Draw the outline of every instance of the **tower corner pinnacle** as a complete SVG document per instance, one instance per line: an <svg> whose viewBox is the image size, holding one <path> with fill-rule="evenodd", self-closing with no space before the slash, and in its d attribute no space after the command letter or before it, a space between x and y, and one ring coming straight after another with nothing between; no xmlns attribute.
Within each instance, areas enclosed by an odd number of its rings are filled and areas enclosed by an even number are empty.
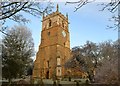
<svg viewBox="0 0 120 86"><path fill-rule="evenodd" d="M66 16L68 20L68 13L66 13Z"/></svg>
<svg viewBox="0 0 120 86"><path fill-rule="evenodd" d="M55 11L59 12L59 5L57 3L57 10Z"/></svg>
<svg viewBox="0 0 120 86"><path fill-rule="evenodd" d="M43 11L42 17L43 15L43 19L45 17L45 13Z"/></svg>

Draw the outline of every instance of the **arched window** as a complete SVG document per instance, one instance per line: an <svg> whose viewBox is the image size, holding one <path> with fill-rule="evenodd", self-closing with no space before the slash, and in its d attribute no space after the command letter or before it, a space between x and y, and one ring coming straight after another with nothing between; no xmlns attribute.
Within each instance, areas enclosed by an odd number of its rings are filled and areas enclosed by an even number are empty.
<svg viewBox="0 0 120 86"><path fill-rule="evenodd" d="M49 27L51 27L51 20L49 20Z"/></svg>
<svg viewBox="0 0 120 86"><path fill-rule="evenodd" d="M57 67L56 73L57 71L56 75L58 76L61 76L62 70L61 72L62 68L61 67Z"/></svg>

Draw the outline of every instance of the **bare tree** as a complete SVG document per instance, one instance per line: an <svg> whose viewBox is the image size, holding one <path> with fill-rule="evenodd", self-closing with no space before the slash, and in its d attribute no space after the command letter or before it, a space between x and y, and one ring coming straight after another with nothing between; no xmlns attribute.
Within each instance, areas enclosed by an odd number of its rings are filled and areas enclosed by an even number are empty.
<svg viewBox="0 0 120 86"><path fill-rule="evenodd" d="M119 32L120 28L120 8L119 10L120 6L120 1L118 0L112 0L108 3L104 3L100 4L104 7L100 10L102 11L107 10L112 13L118 12L118 14L117 15L113 15L112 18L109 19L109 21L113 21L114 23L114 25L110 26L112 25L108 25L107 28L110 29L108 28L112 29L110 28L114 29L113 28L116 30L117 28Z"/></svg>
<svg viewBox="0 0 120 86"><path fill-rule="evenodd" d="M104 3L100 4L103 5L102 11L104 11L106 9L113 13L118 10L118 5L119 7L120 1L118 0L112 0L108 3Z"/></svg>
<svg viewBox="0 0 120 86"><path fill-rule="evenodd" d="M89 1L91 0L77 0L79 1L71 2L67 1L66 4L77 4L76 8L75 6L75 11L74 12L81 8L83 6L96 0Z"/></svg>
<svg viewBox="0 0 120 86"><path fill-rule="evenodd" d="M117 42L113 43L109 42L111 41L107 41L105 42L100 45L102 49L102 53L101 51L102 57L105 59L102 59L102 65L97 68L96 71L95 80L97 83L112 84L116 84L117 82L117 85L119 81L118 80L118 46L119 42L115 43Z"/></svg>
<svg viewBox="0 0 120 86"><path fill-rule="evenodd" d="M97 67L98 67L99 63L100 52L102 51L99 50L99 46L96 45L98 44L88 41L87 41L85 45L78 47L80 46L72 48L72 54L73 56L65 65L70 68L70 67L74 68L72 67L76 68L76 69L81 71L84 72L88 73L88 77L92 83L94 80L94 72ZM79 70L78 68L79 65Z"/></svg>
<svg viewBox="0 0 120 86"><path fill-rule="evenodd" d="M108 3L104 3L100 4L103 5L102 11L106 9L109 10L109 11L114 13L114 12L118 10L118 5L119 7L120 1L118 0L112 0ZM83 6L89 3L96 1L97 0L91 0L93 1L89 0L77 0L79 1L71 2L67 1L66 4L77 4L76 8L75 6L75 11L76 11L82 7Z"/></svg>
<svg viewBox="0 0 120 86"><path fill-rule="evenodd" d="M98 83L106 83L108 84L113 83L117 83L118 81L118 56L119 42L120 44L119 40L116 42L115 43L110 40L103 42L98 44L91 42L88 41L84 46L76 47L72 48L72 53L73 57L65 64L66 67L71 68L76 68L76 70L82 71L83 73L83 71L88 73L88 77L92 83L94 81Z"/></svg>
<svg viewBox="0 0 120 86"><path fill-rule="evenodd" d="M48 2L46 6L47 7L43 7L46 5L43 6L42 1L44 0L41 0L41 2L26 2L26 0L21 1L23 2L0 2L0 23L1 23L0 27L2 27L0 30L1 32L5 34L5 32L4 32L7 27L8 26L4 26L5 22L9 20L12 20L19 23L26 23L30 21L26 18L25 18L23 14L24 12L30 14L34 16L39 17L44 13L49 13L53 7L51 2Z"/></svg>
<svg viewBox="0 0 120 86"><path fill-rule="evenodd" d="M105 2L100 4L101 5L104 7L99 11L103 11L107 9L109 12L113 13L118 12L118 15L113 15L112 18L109 19L109 21L114 21L114 25L109 25L108 24L107 29L113 28L112 29L114 28L116 31L116 29L120 30L120 8L119 10L120 6L120 0L110 0L110 2L106 3ZM66 2L66 4L76 4L75 11L74 12L78 10L85 5L92 2L96 1L98 0L91 0L93 1L89 0L77 0L79 1L71 2Z"/></svg>

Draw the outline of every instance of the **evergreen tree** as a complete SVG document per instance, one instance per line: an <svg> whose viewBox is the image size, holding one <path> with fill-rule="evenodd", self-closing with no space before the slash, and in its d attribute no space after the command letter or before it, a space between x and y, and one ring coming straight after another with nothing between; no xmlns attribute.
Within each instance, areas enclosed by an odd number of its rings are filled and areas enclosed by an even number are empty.
<svg viewBox="0 0 120 86"><path fill-rule="evenodd" d="M23 26L14 26L14 27L7 31L7 33L8 35L3 36L2 43L2 63L3 67L2 70L2 74L4 78L9 79L9 81L10 83L12 78L22 77L20 76L24 75L25 70L27 66L28 66L31 61L31 58L34 54L34 45L32 37L32 35L29 29Z"/></svg>

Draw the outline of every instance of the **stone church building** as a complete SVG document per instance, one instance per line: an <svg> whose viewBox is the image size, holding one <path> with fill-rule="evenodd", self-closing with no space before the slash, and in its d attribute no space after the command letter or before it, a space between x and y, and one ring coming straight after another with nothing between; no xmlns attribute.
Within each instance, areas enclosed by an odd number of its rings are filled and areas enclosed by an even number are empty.
<svg viewBox="0 0 120 86"><path fill-rule="evenodd" d="M45 79L57 77L57 78L61 78L64 77L64 76L67 71L65 69L64 65L66 61L70 58L70 39L69 30L68 23L69 25L68 19L68 15L64 16L63 14L59 12L59 8L57 4L56 12L54 12L48 15L43 15L42 24L41 39L41 43L39 47L39 51L37 52L36 59L34 63L33 75L33 79L38 78L45 78Z"/></svg>

